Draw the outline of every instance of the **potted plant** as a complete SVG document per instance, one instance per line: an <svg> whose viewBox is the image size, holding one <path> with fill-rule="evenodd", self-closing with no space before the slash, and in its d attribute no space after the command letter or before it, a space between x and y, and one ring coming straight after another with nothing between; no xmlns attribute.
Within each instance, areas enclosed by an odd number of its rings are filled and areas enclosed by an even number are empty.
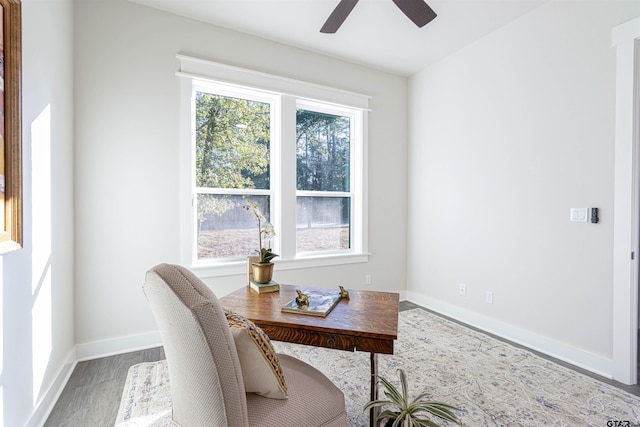
<svg viewBox="0 0 640 427"><path fill-rule="evenodd" d="M386 406L387 408L379 414L376 420L378 422L384 421L384 426L393 427L411 427L415 426L436 427L440 426L433 421L426 418L419 418L420 413L428 413L440 419L452 422L462 426L461 422L455 412L461 409L442 402L432 401L426 398L427 394L424 391L411 401L408 395L408 390L406 376L402 369L398 369L400 380L401 392L388 380L380 376L378 378L385 388L384 393L387 400L376 400L368 402L364 408L364 412L372 408Z"/></svg>
<svg viewBox="0 0 640 427"><path fill-rule="evenodd" d="M251 201L242 208L252 213L255 217L257 221L259 238L259 261L252 264L253 270L253 280L258 283L269 283L272 278L274 264L270 261L279 255L272 252L271 247L267 248L263 247L263 240L270 243L271 238L276 235L273 225L267 221L265 216L261 212L257 203Z"/></svg>

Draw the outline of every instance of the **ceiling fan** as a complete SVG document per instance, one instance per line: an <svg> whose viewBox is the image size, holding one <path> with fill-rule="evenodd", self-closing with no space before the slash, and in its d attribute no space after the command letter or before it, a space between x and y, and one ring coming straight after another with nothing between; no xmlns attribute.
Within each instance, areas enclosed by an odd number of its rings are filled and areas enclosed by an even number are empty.
<svg viewBox="0 0 640 427"><path fill-rule="evenodd" d="M434 19L437 15L427 4L424 0L392 0L403 13L419 27L422 27ZM321 29L320 33L334 33L337 31L358 2L358 0L341 0L329 17Z"/></svg>

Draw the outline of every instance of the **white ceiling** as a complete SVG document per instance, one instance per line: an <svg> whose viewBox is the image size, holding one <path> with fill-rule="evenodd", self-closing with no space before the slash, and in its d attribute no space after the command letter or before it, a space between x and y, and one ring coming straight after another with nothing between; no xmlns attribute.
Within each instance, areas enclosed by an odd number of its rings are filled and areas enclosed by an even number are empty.
<svg viewBox="0 0 640 427"><path fill-rule="evenodd" d="M416 72L536 8L548 0L426 0L439 16L422 28L415 26L396 6L391 0L360 0L336 34L323 34L318 31L340 0L130 0L140 4L275 41L406 76Z"/></svg>

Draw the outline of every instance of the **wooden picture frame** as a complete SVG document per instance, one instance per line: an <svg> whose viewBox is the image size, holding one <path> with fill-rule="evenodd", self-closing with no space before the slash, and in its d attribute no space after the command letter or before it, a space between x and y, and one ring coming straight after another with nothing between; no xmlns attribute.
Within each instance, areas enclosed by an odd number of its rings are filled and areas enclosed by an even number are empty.
<svg viewBox="0 0 640 427"><path fill-rule="evenodd" d="M21 95L21 5L20 0L0 0L0 11L2 16L0 34L0 185L0 255L21 248L23 235L22 219L22 139L21 118L22 114Z"/></svg>

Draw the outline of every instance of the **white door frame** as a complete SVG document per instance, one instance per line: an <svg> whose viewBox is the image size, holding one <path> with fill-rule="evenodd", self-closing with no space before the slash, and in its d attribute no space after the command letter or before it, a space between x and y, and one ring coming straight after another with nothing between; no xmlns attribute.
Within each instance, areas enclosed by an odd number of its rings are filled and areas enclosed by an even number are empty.
<svg viewBox="0 0 640 427"><path fill-rule="evenodd" d="M612 35L612 45L616 47L616 98L615 153L613 272L613 328L612 373L615 380L629 385L637 383L638 275L640 212L640 185L638 167L640 125L638 117L640 113L640 72L638 63L640 56L640 17L613 28Z"/></svg>

